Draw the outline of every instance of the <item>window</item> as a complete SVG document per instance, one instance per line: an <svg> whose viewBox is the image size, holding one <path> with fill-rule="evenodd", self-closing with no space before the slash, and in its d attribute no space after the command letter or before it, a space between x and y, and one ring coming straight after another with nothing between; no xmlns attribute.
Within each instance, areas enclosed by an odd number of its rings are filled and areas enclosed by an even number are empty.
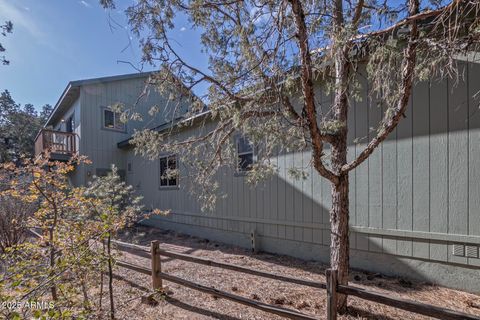
<svg viewBox="0 0 480 320"><path fill-rule="evenodd" d="M127 171L131 173L132 171L132 163L129 162L127 165Z"/></svg>
<svg viewBox="0 0 480 320"><path fill-rule="evenodd" d="M178 184L177 160L176 155L175 155L168 155L170 156L160 157L160 187L177 186Z"/></svg>
<svg viewBox="0 0 480 320"><path fill-rule="evenodd" d="M250 170L254 162L254 147L246 137L240 136L237 139L237 157L238 155L237 164L237 171L244 172Z"/></svg>
<svg viewBox="0 0 480 320"><path fill-rule="evenodd" d="M109 109L104 109L103 112L103 122L104 128L117 130L122 131L126 130L125 129L125 124L120 121L121 113L115 112Z"/></svg>

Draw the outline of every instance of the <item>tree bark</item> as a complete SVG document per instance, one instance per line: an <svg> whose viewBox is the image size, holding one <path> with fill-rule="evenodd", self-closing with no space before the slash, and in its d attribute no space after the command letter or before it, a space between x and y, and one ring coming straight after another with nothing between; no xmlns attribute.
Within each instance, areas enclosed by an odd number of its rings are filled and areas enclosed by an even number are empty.
<svg viewBox="0 0 480 320"><path fill-rule="evenodd" d="M83 295L83 305L86 312L91 311L90 301L88 295L87 282L86 278L86 274L82 274L81 276L82 278L81 283L81 287Z"/></svg>
<svg viewBox="0 0 480 320"><path fill-rule="evenodd" d="M332 205L330 213L331 235L330 262L332 269L338 270L338 283L344 285L348 285L349 271L349 227L348 223L349 217L349 183L348 172L342 172L342 168L347 162L348 107L349 108L347 93L348 93L348 81L350 74L350 66L348 58L349 46L340 46L336 51L334 56L335 78L335 92L333 108L334 119L339 122L341 126L336 133L334 141L331 143L332 147L331 159L332 171L338 177L338 181L332 183L331 193L332 197ZM335 25L338 33L343 27L343 11L341 1L336 0ZM337 297L337 311L341 313L345 313L347 306L347 296L340 294Z"/></svg>
<svg viewBox="0 0 480 320"><path fill-rule="evenodd" d="M343 44L340 38L344 30L345 25L343 11L343 4L342 0L336 0L334 3L333 20L334 38L333 47L334 53L335 85L333 109L334 119L342 125L338 130L332 143L332 152L331 157L332 170L338 177L338 183L332 183L331 191L332 201L332 205L330 213L331 236L330 259L331 268L338 270L337 280L339 284L347 285L349 276L349 182L348 173L343 173L342 168L347 162L347 144L348 122L348 94L350 70L350 65L348 57L350 48L349 44ZM337 299L337 311L341 313L345 313L347 306L347 296L342 294L338 294ZM362 10L363 2L359 0L353 21L353 23L356 29Z"/></svg>
<svg viewBox="0 0 480 320"><path fill-rule="evenodd" d="M332 184L331 190L332 200L332 206L330 212L331 238L330 255L330 264L332 269L338 270L338 283L340 284L347 285L349 276L349 213L349 183L348 174L344 174L339 179L338 184ZM347 295L338 294L337 299L337 310L341 313L346 312L347 302Z"/></svg>
<svg viewBox="0 0 480 320"><path fill-rule="evenodd" d="M55 201L52 201L53 207L53 211L54 215L53 218L53 222L49 229L49 233L50 259L50 268L51 268L49 276L52 278L52 283L51 290L52 300L55 301L58 299L57 288L54 280L53 279L55 275L55 257L56 253L55 242L55 229L57 224L58 218L58 209L56 204Z"/></svg>
<svg viewBox="0 0 480 320"><path fill-rule="evenodd" d="M50 255L50 267L51 269L49 275L52 279L55 275L54 269L55 265L55 256L54 235L54 231L52 226L49 231L49 235ZM51 291L52 300L55 301L58 299L57 293L57 289L55 283L56 282L52 280Z"/></svg>
<svg viewBox="0 0 480 320"><path fill-rule="evenodd" d="M100 269L100 285L99 304L99 311L101 315L102 309L103 292L104 284L104 278L103 265ZM106 248L104 239L103 241L102 239L102 260L104 256L105 257Z"/></svg>

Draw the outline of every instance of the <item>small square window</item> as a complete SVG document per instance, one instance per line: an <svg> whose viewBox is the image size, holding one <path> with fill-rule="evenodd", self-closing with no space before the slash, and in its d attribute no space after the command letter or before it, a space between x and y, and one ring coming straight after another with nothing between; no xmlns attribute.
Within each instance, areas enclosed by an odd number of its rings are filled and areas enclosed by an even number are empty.
<svg viewBox="0 0 480 320"><path fill-rule="evenodd" d="M160 187L177 186L178 184L178 180L177 169L178 171L177 159L175 155L169 155L171 156L160 157Z"/></svg>
<svg viewBox="0 0 480 320"><path fill-rule="evenodd" d="M104 128L113 129L121 131L125 131L125 125L124 123L120 121L121 115L121 113L115 112L109 109L104 109L103 112L104 117L103 118L104 124L103 122Z"/></svg>
<svg viewBox="0 0 480 320"><path fill-rule="evenodd" d="M251 170L253 164L255 160L254 147L250 141L244 136L237 137L237 172L243 172Z"/></svg>
<svg viewBox="0 0 480 320"><path fill-rule="evenodd" d="M132 163L128 163L127 166L127 170L128 172L132 172Z"/></svg>

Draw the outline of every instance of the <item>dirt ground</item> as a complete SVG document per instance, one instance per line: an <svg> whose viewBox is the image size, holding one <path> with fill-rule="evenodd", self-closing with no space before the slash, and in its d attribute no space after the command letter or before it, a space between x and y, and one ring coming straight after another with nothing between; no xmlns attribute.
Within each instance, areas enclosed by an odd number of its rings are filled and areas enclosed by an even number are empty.
<svg viewBox="0 0 480 320"><path fill-rule="evenodd" d="M282 318L265 312L165 281L163 285L168 287L169 295L159 299L156 307L146 303L145 298L150 292L150 277L119 267L116 272L119 278L114 282L117 305L117 318L122 319L216 319L280 319ZM325 315L326 295L324 290L276 281L227 270L162 257L162 271L201 284L266 303L292 309L324 319ZM128 230L120 236L120 240L147 246L153 238L160 240L162 249L175 251L283 275L324 282L325 265L318 262L306 261L285 256L262 253L252 255L248 250L206 240L157 229L139 227ZM480 316L480 296L459 291L417 282L354 271L351 275L351 284L391 295L449 308ZM428 319L428 318L353 297L349 297L349 312L338 319ZM118 259L150 268L150 260L126 253Z"/></svg>

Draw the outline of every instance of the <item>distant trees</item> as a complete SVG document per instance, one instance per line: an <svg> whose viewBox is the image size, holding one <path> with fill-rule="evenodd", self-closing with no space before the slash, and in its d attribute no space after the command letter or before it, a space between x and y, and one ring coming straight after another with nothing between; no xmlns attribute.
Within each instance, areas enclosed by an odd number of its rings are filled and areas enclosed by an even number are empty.
<svg viewBox="0 0 480 320"><path fill-rule="evenodd" d="M26 104L23 106L15 102L8 90L4 90L0 95L0 163L4 163L9 161L18 162L21 155L29 157L33 156L34 148L34 142L36 135L47 119L52 109L50 105L47 104L43 106L41 111L38 113L32 104Z"/></svg>
<svg viewBox="0 0 480 320"><path fill-rule="evenodd" d="M8 33L12 33L13 29L13 24L11 21L7 21L2 25L0 25L0 32L3 36L7 36ZM7 65L10 63L9 60L8 61L4 55L2 56L0 56L0 63L4 64L2 65ZM0 42L0 53L2 53L6 51L6 50L2 44Z"/></svg>

